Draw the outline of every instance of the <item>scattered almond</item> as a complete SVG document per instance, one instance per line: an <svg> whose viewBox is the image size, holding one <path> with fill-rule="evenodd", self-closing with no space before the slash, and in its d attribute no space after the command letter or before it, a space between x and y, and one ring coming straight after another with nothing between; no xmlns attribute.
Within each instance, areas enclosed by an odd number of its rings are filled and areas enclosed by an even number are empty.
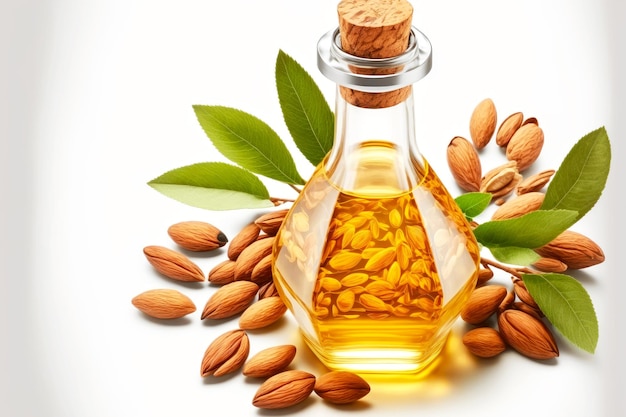
<svg viewBox="0 0 626 417"><path fill-rule="evenodd" d="M505 200L502 198L507 196L512 193L512 192L522 179L522 174L516 173L511 181L507 185L503 187L499 190L492 192L492 196L495 200L495 201L499 203L498 205L502 205Z"/></svg>
<svg viewBox="0 0 626 417"><path fill-rule="evenodd" d="M506 345L498 331L490 327L480 327L478 328L472 329L463 335L462 340L463 344L467 347L470 352L475 355L484 358L491 358L501 353L506 349Z"/></svg>
<svg viewBox="0 0 626 417"><path fill-rule="evenodd" d="M221 335L212 342L205 351L201 366L201 376L204 377L212 375L217 377L234 372L242 367L248 356L249 352L249 340L247 334L242 330L237 329L227 332Z"/></svg>
<svg viewBox="0 0 626 417"><path fill-rule="evenodd" d="M532 163L536 161L542 149L544 141L544 134L542 129L535 124L530 123L522 126L515 132L506 147L506 155L507 159L516 161L519 172L526 170Z"/></svg>
<svg viewBox="0 0 626 417"><path fill-rule="evenodd" d="M280 297L267 297L255 302L244 311L239 320L239 328L246 330L250 330L262 328L271 325L282 317L287 310L286 306Z"/></svg>
<svg viewBox="0 0 626 417"><path fill-rule="evenodd" d="M257 240L251 243L243 249L237 258L235 266L234 275L235 280L250 280L251 278L253 269L262 259L271 254L273 249L274 237L269 237L259 240Z"/></svg>
<svg viewBox="0 0 626 417"><path fill-rule="evenodd" d="M208 274L208 281L213 284L219 285L223 285L234 281L235 261L229 260L231 259L226 259L213 267Z"/></svg>
<svg viewBox="0 0 626 417"><path fill-rule="evenodd" d="M502 220L516 218L528 213L539 209L544 201L545 194L540 192L529 192L510 199L500 206L492 215L492 220Z"/></svg>
<svg viewBox="0 0 626 417"><path fill-rule="evenodd" d="M274 236L278 231L289 209L283 209L270 212L259 217L255 220L255 224L265 233L270 236Z"/></svg>
<svg viewBox="0 0 626 417"><path fill-rule="evenodd" d="M334 404L348 404L359 400L365 396L370 392L370 386L363 378L356 374L345 371L331 371L319 377L316 382L314 388L315 393L323 399Z"/></svg>
<svg viewBox="0 0 626 417"><path fill-rule="evenodd" d="M488 192L493 194L509 185L513 180L518 172L516 161L509 161L488 171L481 180L480 192Z"/></svg>
<svg viewBox="0 0 626 417"><path fill-rule="evenodd" d="M273 281L267 283L260 287L259 291L258 292L258 299L260 300L264 298L275 296L279 296L279 294Z"/></svg>
<svg viewBox="0 0 626 417"><path fill-rule="evenodd" d="M226 235L216 227L208 223L199 221L184 221L173 225L168 228L168 233L174 242L183 248L192 251L210 251L224 246L228 241Z"/></svg>
<svg viewBox="0 0 626 417"><path fill-rule="evenodd" d="M602 250L596 243L586 236L577 232L570 230L566 230L559 235L549 243L535 250L540 256L559 260L572 269L583 269L601 263L605 260L605 256Z"/></svg>
<svg viewBox="0 0 626 417"><path fill-rule="evenodd" d="M528 291L524 281L518 278L513 278L513 285L514 291L516 295L521 301L535 309L539 310L539 307L531 295Z"/></svg>
<svg viewBox="0 0 626 417"><path fill-rule="evenodd" d="M556 170L549 169L530 176L520 182L516 189L516 194L521 195L527 193L539 191L546 185L554 174Z"/></svg>
<svg viewBox="0 0 626 417"><path fill-rule="evenodd" d="M289 407L300 403L310 396L313 391L316 380L315 376L307 372L298 370L288 370L275 375L269 378L259 387L253 399L252 404L258 408L269 409L280 409Z"/></svg>
<svg viewBox="0 0 626 417"><path fill-rule="evenodd" d="M520 353L530 358L542 360L554 358L559 356L559 350L552 334L545 324L540 320L520 310L509 309L501 313L498 317L498 324L500 333L507 344Z"/></svg>
<svg viewBox="0 0 626 417"><path fill-rule="evenodd" d="M261 259L254 267L251 273L250 280L260 286L271 281L273 277L272 267L273 256L271 252L270 254Z"/></svg>
<svg viewBox="0 0 626 417"><path fill-rule="evenodd" d="M484 148L491 139L495 130L497 121L497 114L495 106L493 102L490 98L486 98L479 103L475 108L471 116L469 125L470 135L475 147L480 150L480 149Z"/></svg>
<svg viewBox="0 0 626 417"><path fill-rule="evenodd" d="M506 202L506 197L498 197L497 199L493 200L492 200L496 206L500 206Z"/></svg>
<svg viewBox="0 0 626 417"><path fill-rule="evenodd" d="M508 309L512 306L515 300L515 294L513 290L507 292L507 294L498 307L497 312L499 314Z"/></svg>
<svg viewBox="0 0 626 417"><path fill-rule="evenodd" d="M543 315L540 310L534 308L524 302L520 301L515 301L512 305L511 307L518 310L522 311L536 318L536 319L540 319L544 316Z"/></svg>
<svg viewBox="0 0 626 417"><path fill-rule="evenodd" d="M173 319L180 318L196 311L196 307L192 300L177 290L169 289L156 289L146 291L136 296L132 300L132 304L138 309L149 316L160 319Z"/></svg>
<svg viewBox="0 0 626 417"><path fill-rule="evenodd" d="M461 311L461 318L468 323L473 324L480 324L486 320L497 311L500 304L505 298L507 294L507 290L504 286L498 285L487 285L475 289L470 296L467 302Z"/></svg>
<svg viewBox="0 0 626 417"><path fill-rule="evenodd" d="M551 258L542 257L530 265L536 269L543 272L550 272L559 273L564 272L568 269L567 265L563 262L559 260Z"/></svg>
<svg viewBox="0 0 626 417"><path fill-rule="evenodd" d="M457 136L452 139L447 148L447 161L451 172L456 182L463 190L471 192L478 191L480 187L482 171L481 165L477 151L471 143L463 137Z"/></svg>
<svg viewBox="0 0 626 417"><path fill-rule="evenodd" d="M538 125L538 119L535 117L530 117L523 121L522 125L530 124L533 124Z"/></svg>
<svg viewBox="0 0 626 417"><path fill-rule="evenodd" d="M200 267L183 254L168 248L160 246L147 246L142 250L150 264L160 273L170 278L181 281L192 282L204 281L205 277Z"/></svg>
<svg viewBox="0 0 626 417"><path fill-rule="evenodd" d="M243 368L243 374L246 376L258 378L268 378L285 370L295 357L296 351L296 347L293 345L281 345L268 348L260 351L247 361Z"/></svg>
<svg viewBox="0 0 626 417"><path fill-rule="evenodd" d="M494 273L490 268L486 267L483 267L479 269L478 273L477 284L475 285L479 286L483 285L491 279L494 275Z"/></svg>
<svg viewBox="0 0 626 417"><path fill-rule="evenodd" d="M229 259L235 261L243 250L247 247L253 242L257 240L261 230L255 223L250 223L243 228L232 240L228 248L227 255Z"/></svg>
<svg viewBox="0 0 626 417"><path fill-rule="evenodd" d="M221 287L210 297L205 306L202 313L201 318L203 320L207 318L212 319L222 319L231 317L244 311L252 302L259 288L257 284L249 281L237 281L226 284Z"/></svg>
<svg viewBox="0 0 626 417"><path fill-rule="evenodd" d="M522 125L523 119L523 113L519 112L516 112L507 117L501 124L496 133L496 144L502 147L506 147L506 146L517 129Z"/></svg>

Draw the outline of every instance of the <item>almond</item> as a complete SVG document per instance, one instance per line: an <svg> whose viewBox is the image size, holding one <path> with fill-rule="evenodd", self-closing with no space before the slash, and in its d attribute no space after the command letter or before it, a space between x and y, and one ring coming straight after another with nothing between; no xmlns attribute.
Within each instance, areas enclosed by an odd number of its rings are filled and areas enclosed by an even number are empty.
<svg viewBox="0 0 626 417"><path fill-rule="evenodd" d="M279 294L273 281L272 281L261 286L258 292L258 299L260 300L264 298L275 296L279 296Z"/></svg>
<svg viewBox="0 0 626 417"><path fill-rule="evenodd" d="M521 172L528 168L532 163L536 161L542 149L544 141L544 134L542 129L535 124L530 123L522 126L516 131L510 140L506 148L506 155L507 159L517 162L518 171Z"/></svg>
<svg viewBox="0 0 626 417"><path fill-rule="evenodd" d="M269 409L277 409L286 408L300 403L310 396L313 391L316 380L315 376L308 372L297 370L288 370L275 375L269 378L259 387L253 399L252 404L258 408Z"/></svg>
<svg viewBox="0 0 626 417"><path fill-rule="evenodd" d="M539 307L527 289L526 285L525 285L524 281L518 278L513 278L513 288L516 295L520 300L534 309L539 310Z"/></svg>
<svg viewBox="0 0 626 417"><path fill-rule="evenodd" d="M496 133L496 144L502 147L506 146L517 129L522 125L523 119L523 113L519 112L516 112L507 117L501 124Z"/></svg>
<svg viewBox="0 0 626 417"><path fill-rule="evenodd" d="M526 119L525 119L523 123L521 124L524 125L529 124L533 124L538 125L538 119L535 117L530 117Z"/></svg>
<svg viewBox="0 0 626 417"><path fill-rule="evenodd" d="M535 250L540 256L559 260L572 269L583 269L601 263L605 260L605 256L602 250L594 241L582 234L567 229L549 243Z"/></svg>
<svg viewBox="0 0 626 417"><path fill-rule="evenodd" d="M273 276L272 271L272 266L273 256L270 252L270 254L261 259L254 267L251 273L250 280L260 286L272 281Z"/></svg>
<svg viewBox="0 0 626 417"><path fill-rule="evenodd" d="M375 253L368 260L363 268L367 271L379 271L385 268L390 266L395 259L397 251L396 247L390 247L382 249L377 249Z"/></svg>
<svg viewBox="0 0 626 417"><path fill-rule="evenodd" d="M522 311L511 309L501 313L498 318L498 324L500 333L507 344L520 353L530 358L542 360L554 358L559 356L559 351L553 335L544 323L540 320Z"/></svg>
<svg viewBox="0 0 626 417"><path fill-rule="evenodd" d="M363 378L353 373L346 371L331 371L319 377L316 382L314 388L315 393L323 399L334 404L347 404L357 401L367 395L370 391L370 386Z"/></svg>
<svg viewBox="0 0 626 417"><path fill-rule="evenodd" d="M477 286L480 286L484 284L490 280L494 275L493 271L488 267L479 268L477 282Z"/></svg>
<svg viewBox="0 0 626 417"><path fill-rule="evenodd" d="M234 237L229 245L227 253L228 258L233 261L237 259L241 252L253 242L257 240L261 230L255 223L251 223L247 225Z"/></svg>
<svg viewBox="0 0 626 417"><path fill-rule="evenodd" d="M505 186L498 190L491 193L493 198L495 198L498 205L502 205L505 201L502 197L505 197L512 193L512 192L522 179L522 174L516 173L511 181Z"/></svg>
<svg viewBox="0 0 626 417"><path fill-rule="evenodd" d="M183 248L192 251L210 251L224 246L229 241L224 233L216 227L208 223L199 221L185 221L173 225L168 228L168 233L173 241Z"/></svg>
<svg viewBox="0 0 626 417"><path fill-rule="evenodd" d="M155 289L146 291L136 296L132 300L132 304L138 309L149 316L160 319L173 319L180 318L196 311L196 307L192 301L188 297L176 290L170 289Z"/></svg>
<svg viewBox="0 0 626 417"><path fill-rule="evenodd" d="M531 192L535 192L541 190L549 181L555 172L556 171L551 169L549 170L545 170L538 173L530 176L520 182L516 189L516 193L519 195Z"/></svg>
<svg viewBox="0 0 626 417"><path fill-rule="evenodd" d="M249 339L246 333L242 330L233 330L225 333L216 338L208 347L204 354L201 366L201 376L204 377L212 375L218 377L236 371L243 365L247 358L249 353Z"/></svg>
<svg viewBox="0 0 626 417"><path fill-rule="evenodd" d="M266 234L272 236L276 235L286 216L289 209L284 209L282 210L277 210L263 215L257 218L254 223Z"/></svg>
<svg viewBox="0 0 626 417"><path fill-rule="evenodd" d="M192 282L204 281L205 277L201 269L192 261L188 257L181 253L165 247L159 246L146 246L143 250L146 257L150 264L160 273L170 278L181 281Z"/></svg>
<svg viewBox="0 0 626 417"><path fill-rule="evenodd" d="M354 252L346 251L339 251L333 255L327 263L334 269L338 271L346 271L351 270L357 266L363 259L362 254Z"/></svg>
<svg viewBox="0 0 626 417"><path fill-rule="evenodd" d="M545 194L540 192L528 192L530 193L523 194L510 199L495 210L492 216L491 220L502 220L516 218L528 213L539 209L544 201Z"/></svg>
<svg viewBox="0 0 626 417"><path fill-rule="evenodd" d="M508 161L508 162L490 170L485 174L481 180L480 192L488 192L493 194L505 187L513 180L518 172L516 161Z"/></svg>
<svg viewBox="0 0 626 417"><path fill-rule="evenodd" d="M497 311L498 307L505 298L507 294L507 290L504 286L498 285L486 285L488 286L479 287L474 290L470 296L467 302L461 311L461 318L468 323L473 324L480 324L486 320Z"/></svg>
<svg viewBox="0 0 626 417"><path fill-rule="evenodd" d="M246 376L258 378L268 378L285 370L295 357L296 351L296 347L293 345L281 345L268 348L260 351L247 361L243 368L243 374Z"/></svg>
<svg viewBox="0 0 626 417"><path fill-rule="evenodd" d="M516 297L515 292L511 290L507 292L507 294L498 307L497 312L500 314L504 311L512 307Z"/></svg>
<svg viewBox="0 0 626 417"><path fill-rule="evenodd" d="M497 115L494 103L491 98L487 98L478 103L471 116L469 125L470 135L475 147L480 150L480 149L484 148L491 139L495 130L497 121Z"/></svg>
<svg viewBox="0 0 626 417"><path fill-rule="evenodd" d="M530 265L536 269L543 272L549 272L560 273L566 271L568 267L566 264L559 260L551 258L542 257Z"/></svg>
<svg viewBox="0 0 626 417"><path fill-rule="evenodd" d="M234 281L235 261L229 260L231 259L226 259L215 266L209 271L208 275L208 279L210 283L218 285L223 285Z"/></svg>
<svg viewBox="0 0 626 417"><path fill-rule="evenodd" d="M268 297L260 300L251 305L244 311L239 320L239 328L246 330L250 330L262 328L271 325L282 317L287 310L286 306L280 297Z"/></svg>
<svg viewBox="0 0 626 417"><path fill-rule="evenodd" d="M488 193L492 193L492 198L496 199L496 203L500 205L504 202L504 199L499 197L504 197L511 193L521 180L522 178L517 169L517 161L510 161L506 163L488 171L481 180L480 192Z"/></svg>
<svg viewBox="0 0 626 417"><path fill-rule="evenodd" d="M273 249L274 237L269 237L263 239L254 241L246 247L241 252L237 258L235 266L234 275L235 280L250 280L251 278L253 269L262 259L271 254Z"/></svg>
<svg viewBox="0 0 626 417"><path fill-rule="evenodd" d="M451 172L455 180L459 187L466 191L472 192L479 191L482 172L481 163L477 152L473 145L465 138L458 136L452 139L447 148L447 161Z"/></svg>
<svg viewBox="0 0 626 417"><path fill-rule="evenodd" d="M471 353L482 358L491 358L501 353L506 349L506 345L498 331L489 327L480 327L470 330L464 334L462 341Z"/></svg>
<svg viewBox="0 0 626 417"><path fill-rule="evenodd" d="M522 311L536 318L536 319L540 319L543 317L543 313L539 310L534 308L527 304L521 301L517 301L512 304L512 308Z"/></svg>
<svg viewBox="0 0 626 417"><path fill-rule="evenodd" d="M495 206L500 206L506 202L506 197L500 197L494 200L493 201Z"/></svg>
<svg viewBox="0 0 626 417"><path fill-rule="evenodd" d="M231 283L226 284L218 289L208 300L202 312L201 319L222 319L231 317L244 311L252 302L259 288L257 284L249 281L236 281Z"/></svg>

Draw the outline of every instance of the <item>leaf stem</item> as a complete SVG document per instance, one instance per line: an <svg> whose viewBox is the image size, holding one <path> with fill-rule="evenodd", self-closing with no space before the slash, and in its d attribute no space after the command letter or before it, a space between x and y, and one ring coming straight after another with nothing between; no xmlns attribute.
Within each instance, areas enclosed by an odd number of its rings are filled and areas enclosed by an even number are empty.
<svg viewBox="0 0 626 417"><path fill-rule="evenodd" d="M275 205L273 206L278 206L288 202L295 202L295 199L279 198L274 197L270 197L269 200Z"/></svg>
<svg viewBox="0 0 626 417"><path fill-rule="evenodd" d="M287 184L298 193L302 192L301 191L301 189L297 187L293 184Z"/></svg>
<svg viewBox="0 0 626 417"><path fill-rule="evenodd" d="M483 266L490 266L494 267L511 274L516 277L521 279L523 273L536 273L532 269L524 267L519 267L513 268L500 263L483 257L482 256L480 261Z"/></svg>

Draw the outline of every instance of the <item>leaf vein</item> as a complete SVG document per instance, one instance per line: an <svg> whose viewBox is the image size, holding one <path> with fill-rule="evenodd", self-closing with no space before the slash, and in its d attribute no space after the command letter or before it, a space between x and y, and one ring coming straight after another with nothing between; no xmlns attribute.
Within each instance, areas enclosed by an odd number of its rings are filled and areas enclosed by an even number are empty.
<svg viewBox="0 0 626 417"><path fill-rule="evenodd" d="M300 106L300 111L304 116L306 120L309 129L313 135L317 144L322 151L324 148L318 134L314 128L313 124L308 114L305 110L305 107L300 95L299 95L297 90L285 63L283 58L280 63L283 65L287 79Z"/></svg>
<svg viewBox="0 0 626 417"><path fill-rule="evenodd" d="M255 150L260 154L262 158L266 160L270 166L274 167L279 172L289 179L294 183L298 183L297 179L292 178L289 174L285 172L262 152L263 151L250 141L246 139L218 119L214 117L209 114L208 117L210 117L226 130L228 132L248 145Z"/></svg>

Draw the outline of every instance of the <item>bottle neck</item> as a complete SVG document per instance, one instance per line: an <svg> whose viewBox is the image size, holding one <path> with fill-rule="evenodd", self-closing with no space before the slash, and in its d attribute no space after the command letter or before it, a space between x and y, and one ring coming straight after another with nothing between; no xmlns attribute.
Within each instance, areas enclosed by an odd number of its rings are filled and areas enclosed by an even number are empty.
<svg viewBox="0 0 626 417"><path fill-rule="evenodd" d="M365 108L352 104L345 99L338 86L336 95L335 122L335 134L333 147L324 164L327 176L337 187L345 191L365 195L387 196L409 191L416 187L423 175L424 162L416 144L414 109L412 87L406 98L393 106L378 108Z"/></svg>

